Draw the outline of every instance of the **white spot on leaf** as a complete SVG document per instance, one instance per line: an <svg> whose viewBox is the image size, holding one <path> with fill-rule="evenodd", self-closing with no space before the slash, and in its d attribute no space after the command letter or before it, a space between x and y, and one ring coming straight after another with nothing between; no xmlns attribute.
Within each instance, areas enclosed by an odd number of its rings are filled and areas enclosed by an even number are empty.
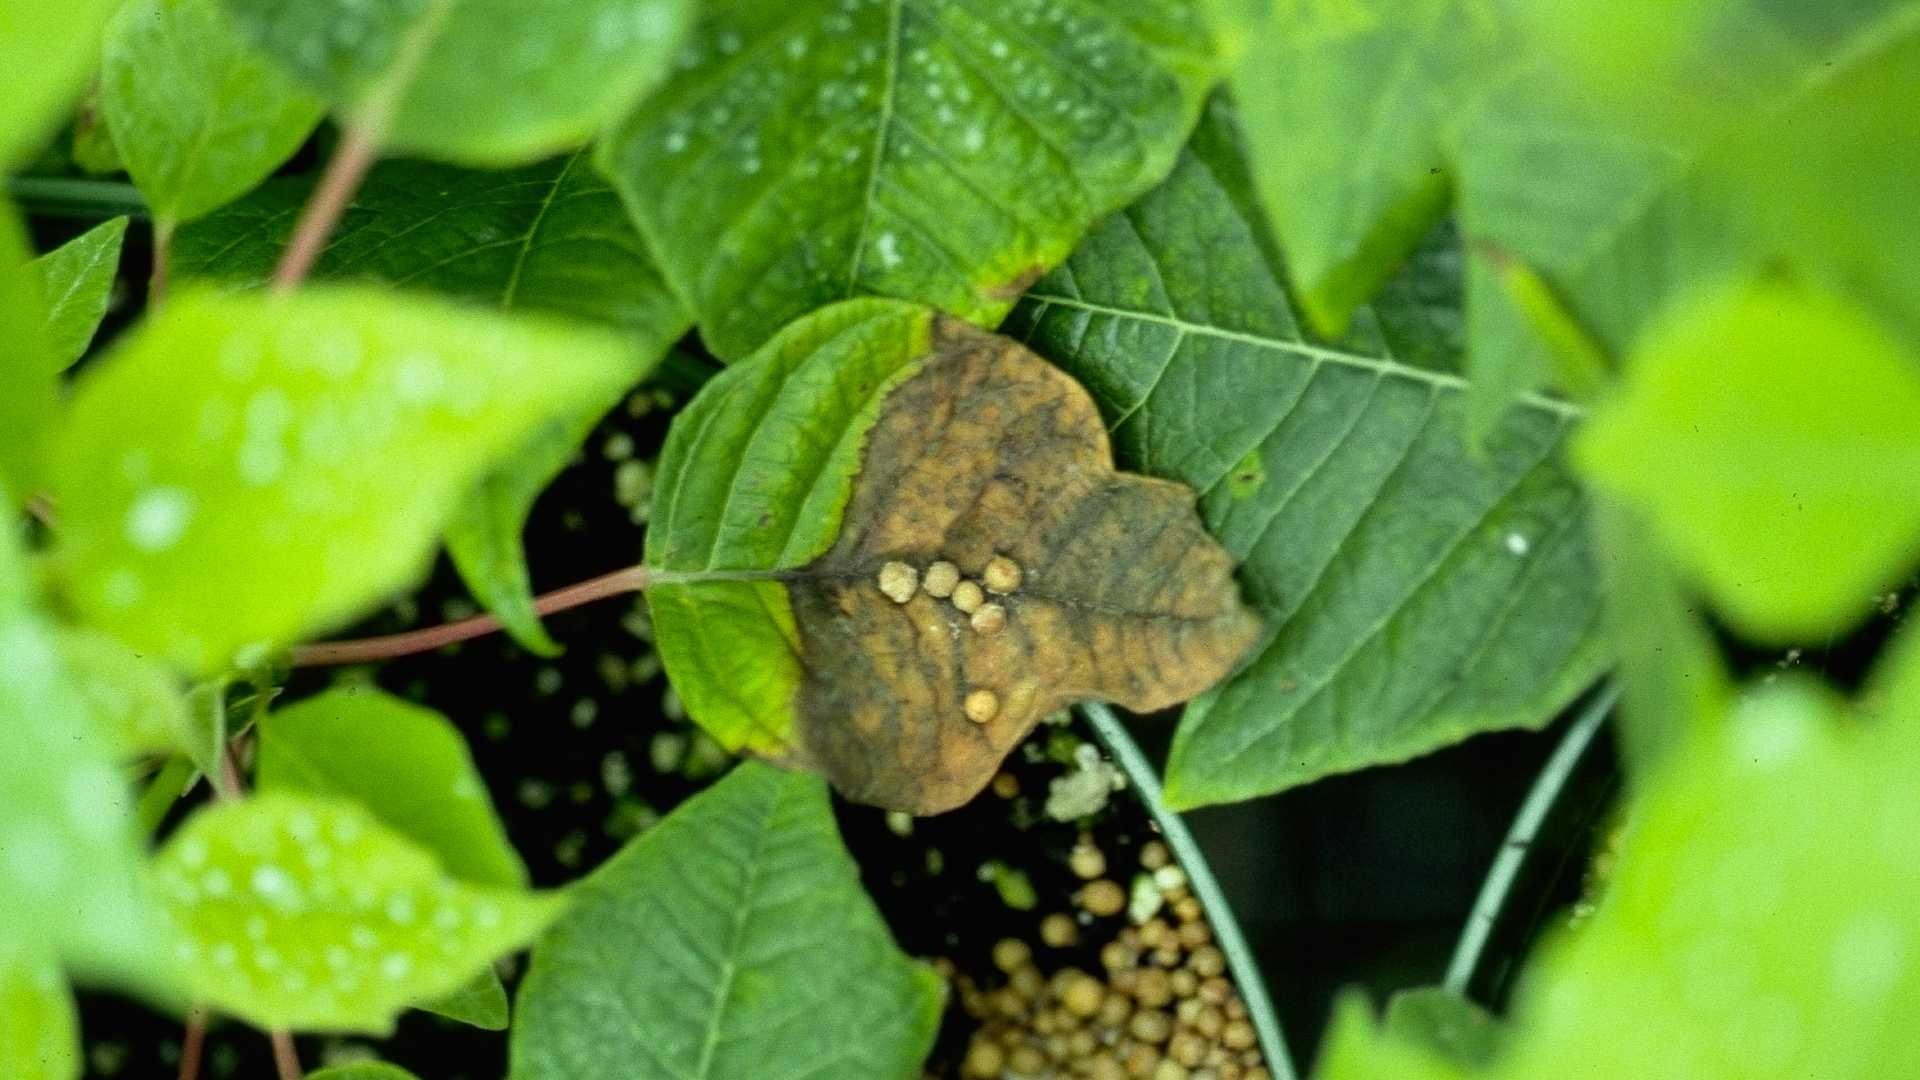
<svg viewBox="0 0 1920 1080"><path fill-rule="evenodd" d="M173 546L186 531L194 512L194 499L190 492L177 487L155 487L142 492L129 507L124 522L124 533L129 543L142 551L161 551Z"/></svg>

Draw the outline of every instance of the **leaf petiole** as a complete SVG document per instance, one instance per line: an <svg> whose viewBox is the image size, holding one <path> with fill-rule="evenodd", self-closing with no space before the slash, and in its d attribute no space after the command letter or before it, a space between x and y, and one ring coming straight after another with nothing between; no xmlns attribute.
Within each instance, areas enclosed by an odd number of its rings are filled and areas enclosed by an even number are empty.
<svg viewBox="0 0 1920 1080"><path fill-rule="evenodd" d="M428 652L501 630L501 622L489 613L431 627L369 638L317 643L295 647L289 661L292 667L326 666L372 662ZM643 591L651 585L692 583L706 581L767 580L784 576L778 571L669 571L634 565L553 591L534 599L535 612L543 616L614 596Z"/></svg>
<svg viewBox="0 0 1920 1080"><path fill-rule="evenodd" d="M350 200L378 156L378 146L373 132L363 126L348 128L300 216L293 235L275 271L272 286L275 291L284 292L299 284L307 275Z"/></svg>

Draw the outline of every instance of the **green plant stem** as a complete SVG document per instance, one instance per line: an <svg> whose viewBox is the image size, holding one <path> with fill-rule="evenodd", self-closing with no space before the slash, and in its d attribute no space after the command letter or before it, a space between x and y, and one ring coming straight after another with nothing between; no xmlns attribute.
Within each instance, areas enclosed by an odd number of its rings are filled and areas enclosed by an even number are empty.
<svg viewBox="0 0 1920 1080"><path fill-rule="evenodd" d="M149 306L156 306L164 300L169 280L170 248L175 229L175 221L156 219L153 228L151 266L148 293Z"/></svg>
<svg viewBox="0 0 1920 1080"><path fill-rule="evenodd" d="M1466 922L1447 969L1444 985L1447 990L1465 997L1483 968L1487 944L1511 897L1513 887L1543 825L1573 772L1595 742L1595 737L1621 697L1617 683L1608 681L1596 690L1548 760L1522 804L1492 866Z"/></svg>
<svg viewBox="0 0 1920 1080"><path fill-rule="evenodd" d="M14 177L7 181L7 192L28 214L39 216L105 219L123 215L144 219L149 211L137 189L128 182L58 177L27 177Z"/></svg>
<svg viewBox="0 0 1920 1080"><path fill-rule="evenodd" d="M269 1033L279 1080L303 1080L304 1074L290 1032L276 1030Z"/></svg>
<svg viewBox="0 0 1920 1080"><path fill-rule="evenodd" d="M289 291L306 277L353 195L378 156L378 145L375 130L368 125L348 127L302 212L273 277L272 287L275 292Z"/></svg>
<svg viewBox="0 0 1920 1080"><path fill-rule="evenodd" d="M156 832L168 812L186 790L197 770L192 761L182 756L170 757L142 792L137 806L136 815L140 827L149 837Z"/></svg>
<svg viewBox="0 0 1920 1080"><path fill-rule="evenodd" d="M1091 703L1080 706L1099 740L1123 770L1187 876L1189 886L1209 916L1217 946L1222 950L1258 1037L1269 1071L1279 1080L1293 1080L1297 1075L1257 962L1221 889L1211 873L1204 854L1182 818L1165 804L1158 772L1134 741L1114 711L1102 703Z"/></svg>

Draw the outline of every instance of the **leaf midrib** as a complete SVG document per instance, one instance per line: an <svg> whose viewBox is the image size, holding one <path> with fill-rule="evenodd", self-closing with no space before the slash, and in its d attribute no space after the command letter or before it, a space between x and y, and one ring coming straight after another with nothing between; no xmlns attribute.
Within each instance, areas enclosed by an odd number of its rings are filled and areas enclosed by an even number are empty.
<svg viewBox="0 0 1920 1080"><path fill-rule="evenodd" d="M1168 314L1104 305L1073 297L1029 291L1025 298L1039 302L1111 317L1129 319L1165 326L1185 334L1235 342L1368 371L1376 375L1403 378L1453 392L1467 392L1470 387L1470 381L1460 376L1418 368L1396 360L1344 352L1300 341L1290 341L1193 322ZM1585 410L1579 405L1533 393L1522 397L1520 404L1545 412L1576 418L1585 416Z"/></svg>
<svg viewBox="0 0 1920 1080"><path fill-rule="evenodd" d="M710 1070L720 1041L726 1004L736 972L736 960L749 917L753 912L752 898L758 886L772 823L784 800L784 793L776 791L770 798L757 823L750 853L745 866L746 876L737 892L737 901L725 949L721 955L720 974L715 986L700 1057L692 1074L693 1080L706 1080L713 1075Z"/></svg>
<svg viewBox="0 0 1920 1080"><path fill-rule="evenodd" d="M533 250L535 237L539 234L560 190L585 152L584 147L570 156L555 176L528 226L520 248L513 261L508 280L503 290L500 306L502 310L510 310L514 304L525 266Z"/></svg>

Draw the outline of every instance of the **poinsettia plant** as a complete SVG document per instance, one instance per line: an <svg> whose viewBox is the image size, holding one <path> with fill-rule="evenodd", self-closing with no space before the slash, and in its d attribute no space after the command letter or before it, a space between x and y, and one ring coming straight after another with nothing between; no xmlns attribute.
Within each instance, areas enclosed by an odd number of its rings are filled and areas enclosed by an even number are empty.
<svg viewBox="0 0 1920 1080"><path fill-rule="evenodd" d="M1584 10L1514 3L1204 0L85 0L5 3L0 21L0 481L0 1074L29 1080L81 1074L71 983L121 990L182 1019L187 1077L211 1014L266 1031L282 1077L300 1075L295 1033L385 1034L412 1008L511 1033L511 1078L919 1076L949 992L937 971L900 950L835 829L831 795L923 816L966 804L1045 716L1091 701L1176 714L1162 791L1109 713L1095 714L1162 811L1250 799L1586 709L1582 739L1610 712L1631 780L1588 913L1540 947L1504 1024L1474 1010L1465 977L1374 1016L1358 997L1335 1011L1320 1076L1884 1077L1920 1074L1920 645L1896 630L1920 557L1920 97L1920 3L1868 0L1803 9L1748 0ZM290 671L386 661L501 632L538 657L562 650L544 615L633 594L687 716L742 763L573 885L534 890L462 733L473 723L355 683L290 695ZM537 597L521 536L536 499L673 349L717 371L674 413L649 496L644 550ZM1743 687L1730 657L1852 635L1893 642L1851 699L1809 679ZM390 636L350 636L353 625L418 585L442 548L484 614ZM55 206L104 220L36 255ZM532 949L511 1009L495 961ZM1286 1051L1260 1016L1267 1069L1288 1074ZM403 1075L371 1063L326 1070L336 1079Z"/></svg>

